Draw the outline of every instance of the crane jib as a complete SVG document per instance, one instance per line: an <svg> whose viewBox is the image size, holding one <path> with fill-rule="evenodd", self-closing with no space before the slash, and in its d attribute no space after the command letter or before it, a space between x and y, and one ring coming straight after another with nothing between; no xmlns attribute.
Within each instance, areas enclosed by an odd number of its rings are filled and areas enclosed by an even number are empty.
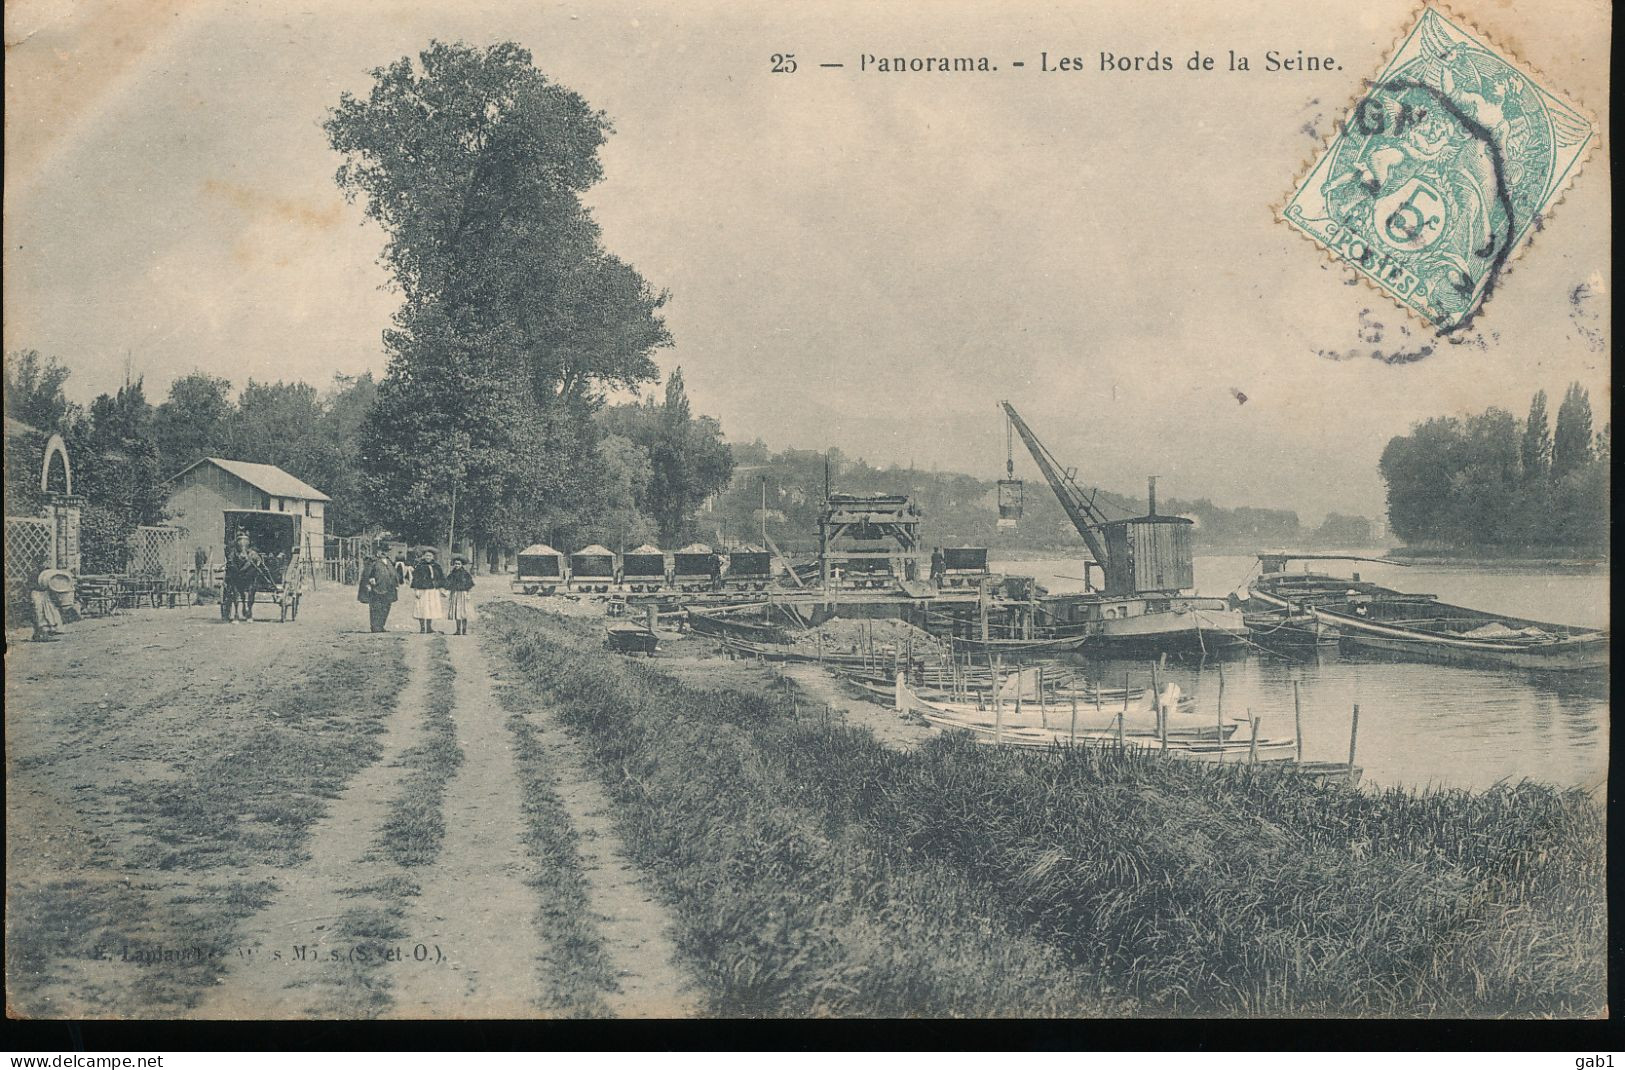
<svg viewBox="0 0 1625 1070"><path fill-rule="evenodd" d="M1053 456L1025 423L1010 403L1000 402L1012 426L1025 445L1071 521L1095 559L1104 570L1107 566L1108 554L1095 529L1107 521L1093 504L1093 494L1086 500L1070 473L1065 473Z"/></svg>

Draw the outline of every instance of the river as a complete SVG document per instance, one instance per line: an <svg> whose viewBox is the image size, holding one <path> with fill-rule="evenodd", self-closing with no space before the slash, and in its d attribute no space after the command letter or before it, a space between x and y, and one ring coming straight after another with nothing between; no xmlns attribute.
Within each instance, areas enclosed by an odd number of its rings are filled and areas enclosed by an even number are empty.
<svg viewBox="0 0 1625 1070"><path fill-rule="evenodd" d="M1293 734L1293 683L1302 691L1305 760L1347 761L1353 706L1360 706L1355 762L1364 768L1366 782L1384 786L1484 788L1503 780L1529 779L1564 787L1595 789L1607 778L1609 709L1606 685L1546 683L1519 672L1382 660L1328 651L1290 659L1257 653L1214 661L1173 661L1158 673L1196 697L1202 709L1215 709L1221 693L1225 715L1261 717L1263 737ZM1490 566L1404 566L1363 562L1314 562L1316 570L1350 575L1408 592L1437 594L1442 601L1558 623L1602 627L1609 624L1608 569L1569 570ZM1252 556L1198 556L1194 562L1199 594L1223 596L1246 582L1257 562ZM1083 590L1079 560L1042 559L994 562L995 571L1032 576L1053 592ZM1126 674L1137 686L1150 680L1149 662L1083 658L1085 674L1120 687Z"/></svg>

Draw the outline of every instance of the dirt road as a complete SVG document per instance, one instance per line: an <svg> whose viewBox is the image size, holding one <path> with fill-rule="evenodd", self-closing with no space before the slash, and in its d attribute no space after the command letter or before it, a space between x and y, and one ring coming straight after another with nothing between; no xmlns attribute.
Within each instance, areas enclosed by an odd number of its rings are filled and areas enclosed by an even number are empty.
<svg viewBox="0 0 1625 1070"><path fill-rule="evenodd" d="M215 607L144 611L73 625L60 643L14 645L7 655L7 1005L24 1016L145 1017L523 1017L567 1012L548 997L561 975L607 977L591 1004L600 1014L661 1015L689 1012L696 1000L672 958L669 918L651 886L625 858L601 791L545 709L499 703L491 682L501 674L478 636L421 638L404 602L384 635L373 635L350 590L327 584L307 598L297 623L221 625ZM541 854L536 847L537 770L519 776L511 716L536 728L552 812L564 814L574 852ZM538 921L549 905L539 898L564 875L581 882L588 907L565 943ZM595 972L571 960L584 942L603 960Z"/></svg>

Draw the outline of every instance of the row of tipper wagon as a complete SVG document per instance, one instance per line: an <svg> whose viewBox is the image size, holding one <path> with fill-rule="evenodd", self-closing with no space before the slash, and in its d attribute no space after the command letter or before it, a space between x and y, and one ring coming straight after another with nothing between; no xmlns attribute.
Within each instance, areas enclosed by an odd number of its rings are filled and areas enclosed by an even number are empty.
<svg viewBox="0 0 1625 1070"><path fill-rule="evenodd" d="M519 552L512 587L516 593L550 594L560 589L588 593L606 593L612 591L706 590L719 584L735 589L765 590L773 581L773 557L768 551L752 547L718 552L699 542L670 552L648 544L619 554L596 544L568 554L538 543Z"/></svg>

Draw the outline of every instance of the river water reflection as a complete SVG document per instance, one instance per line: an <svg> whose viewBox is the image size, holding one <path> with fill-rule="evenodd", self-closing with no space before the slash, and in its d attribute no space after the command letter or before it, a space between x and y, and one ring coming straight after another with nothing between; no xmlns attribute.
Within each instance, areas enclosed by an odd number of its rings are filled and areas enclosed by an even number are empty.
<svg viewBox="0 0 1625 1070"><path fill-rule="evenodd" d="M1502 780L1530 779L1565 787L1596 789L1607 777L1609 709L1606 682L1552 682L1518 672L1394 661L1332 650L1290 658L1257 653L1215 661L1171 661L1160 674L1197 698L1202 709L1216 711L1221 692L1225 715L1261 717L1263 736L1291 736L1294 724L1293 683L1301 688L1306 760L1347 761L1352 707L1361 706L1356 759L1370 784L1483 788ZM1607 627L1609 617L1607 569L1580 572L1506 568L1428 568L1332 561L1318 567L1344 576L1357 569L1364 579L1410 592L1437 594L1443 601L1561 623ZM1224 596L1247 580L1256 560L1250 556L1198 557L1195 563L1199 593ZM1033 576L1052 591L1082 590L1078 561L1028 560L995 563L999 571ZM1150 680L1149 662L1078 657L1086 675L1120 687L1126 674L1137 686Z"/></svg>

